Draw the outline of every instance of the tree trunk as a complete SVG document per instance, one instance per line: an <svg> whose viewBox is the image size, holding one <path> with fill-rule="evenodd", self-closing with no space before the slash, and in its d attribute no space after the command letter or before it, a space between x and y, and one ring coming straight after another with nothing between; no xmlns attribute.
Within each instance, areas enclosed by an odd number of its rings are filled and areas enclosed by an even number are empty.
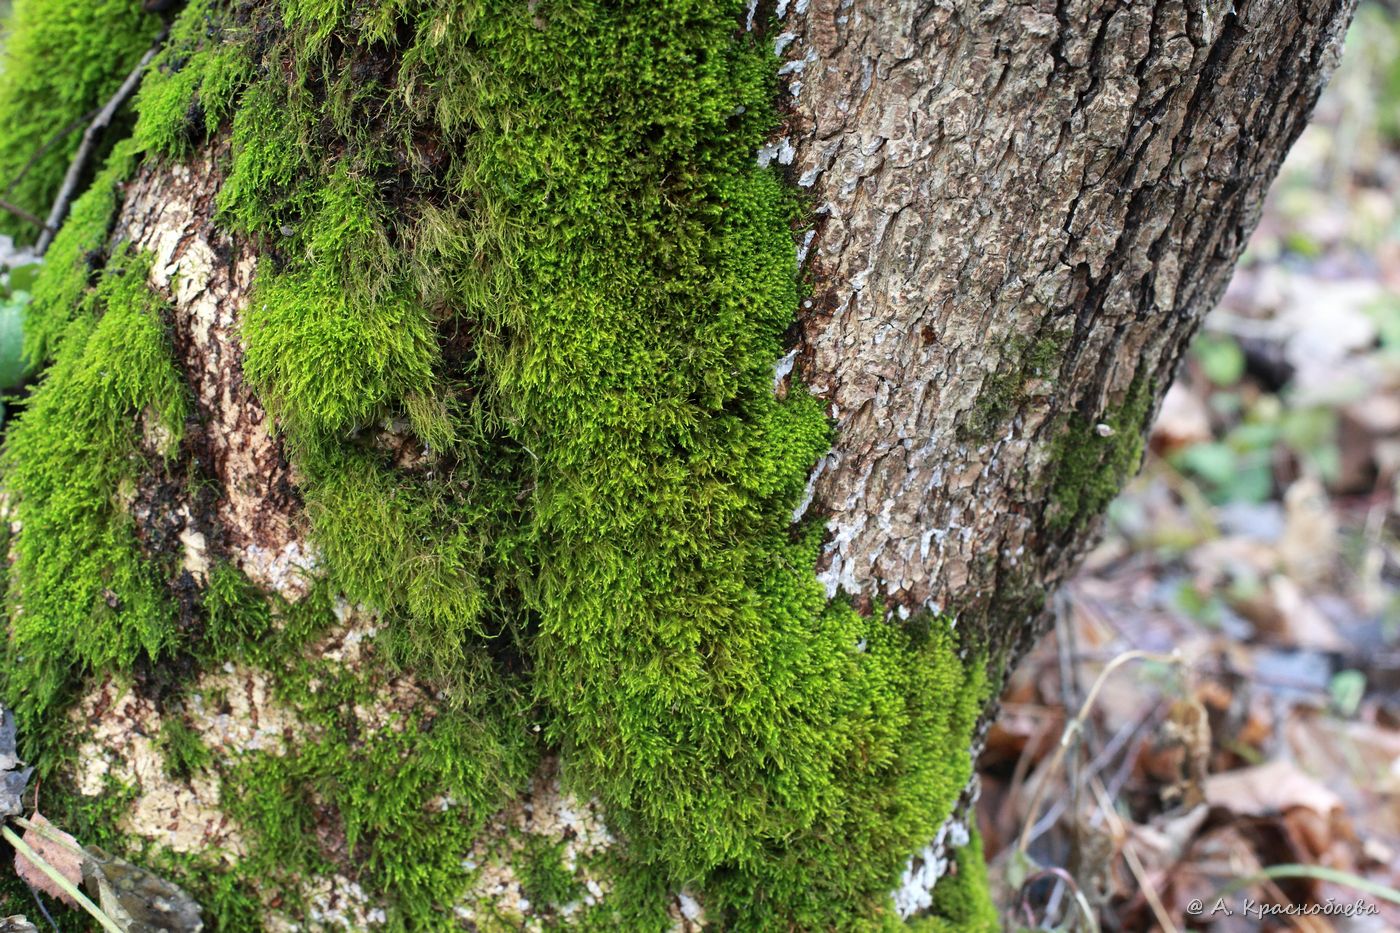
<svg viewBox="0 0 1400 933"><path fill-rule="evenodd" d="M86 840L141 854L194 890L215 928L514 928L563 920L597 928L851 929L926 915L931 929L994 929L965 852L972 758L1002 676L1042 628L1044 602L1093 538L1101 513L1140 460L1144 435L1186 342L1222 291L1275 173L1333 68L1350 0L913 3L903 0L625 4L193 3L182 9L135 102L136 117L51 247L26 328L30 358L48 364L6 443L11 534L5 693L41 773L40 810ZM0 126L52 100L13 56L0 85ZM57 0L17 0L15 44L40 49ZM105 85L63 105L77 115L100 105L122 74ZM92 48L73 55L125 62L133 50Z"/></svg>

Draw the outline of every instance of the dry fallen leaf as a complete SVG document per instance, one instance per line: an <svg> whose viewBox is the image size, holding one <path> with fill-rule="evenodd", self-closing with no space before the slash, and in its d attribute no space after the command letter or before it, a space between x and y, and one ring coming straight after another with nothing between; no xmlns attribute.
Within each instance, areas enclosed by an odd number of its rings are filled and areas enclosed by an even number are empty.
<svg viewBox="0 0 1400 933"><path fill-rule="evenodd" d="M16 753L16 722L10 709L0 707L0 818L23 813L22 796L34 768L20 768L21 763Z"/></svg>
<svg viewBox="0 0 1400 933"><path fill-rule="evenodd" d="M1264 817L1276 815L1295 807L1306 807L1325 817L1341 805L1341 800L1333 791L1286 760L1274 760L1265 764L1209 776L1204 783L1205 800L1213 806L1220 807L1240 816Z"/></svg>
<svg viewBox="0 0 1400 933"><path fill-rule="evenodd" d="M21 838L43 859L76 887L81 884L83 857L79 846L72 836L56 827L41 815L36 813L30 822L43 827L72 844L72 849L49 839L32 829L26 829ZM15 852L14 862L17 875L33 888L58 899L74 907L79 905L51 879L21 853Z"/></svg>
<svg viewBox="0 0 1400 933"><path fill-rule="evenodd" d="M1277 645L1287 645L1323 651L1344 651L1349 647L1331 622L1304 593L1292 578L1279 574L1271 577L1266 587L1251 595L1236 602L1235 607L1240 614L1253 622L1262 637Z"/></svg>
<svg viewBox="0 0 1400 933"><path fill-rule="evenodd" d="M1182 382L1175 382L1169 388L1161 404L1160 412L1152 427L1151 442L1154 449L1166 454L1190 445L1211 440L1212 434L1209 413L1202 399Z"/></svg>
<svg viewBox="0 0 1400 933"><path fill-rule="evenodd" d="M168 933L199 933L204 927L200 906L179 886L123 859L109 854L97 846L90 846L85 850L88 856L84 869L89 893L96 899L100 907L124 930L134 933L161 931Z"/></svg>

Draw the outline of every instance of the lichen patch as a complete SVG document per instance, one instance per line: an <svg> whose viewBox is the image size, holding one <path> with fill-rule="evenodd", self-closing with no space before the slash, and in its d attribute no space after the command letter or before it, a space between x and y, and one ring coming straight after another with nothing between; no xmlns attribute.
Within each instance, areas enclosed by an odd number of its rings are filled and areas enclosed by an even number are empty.
<svg viewBox="0 0 1400 933"><path fill-rule="evenodd" d="M307 731L294 710L280 703L273 695L273 678L268 672L228 662L223 669L203 676L193 685L185 702L191 727L209 748L227 757L255 752L277 755L286 754Z"/></svg>
<svg viewBox="0 0 1400 933"><path fill-rule="evenodd" d="M175 852L214 855L230 863L246 853L246 842L240 829L221 811L219 780L207 770L198 772L185 781L168 776L165 757L157 745L163 722L153 702L109 676L104 678L80 700L70 717L85 737L77 752L76 789L83 796L98 797L111 793L113 783L134 793L133 801L119 822L120 831L154 841Z"/></svg>
<svg viewBox="0 0 1400 933"><path fill-rule="evenodd" d="M239 365L244 351L238 331L256 267L256 255L246 242L233 240L212 223L210 193L217 184L217 157L211 153L188 164L174 163L141 169L129 187L114 235L128 238L152 255L149 276L151 286L170 298L175 347L200 413L200 430L190 439L221 488L210 527L199 530L208 536L214 534L231 561L257 585L293 601L304 597L314 578L317 559L305 536L305 523L286 458L261 404L243 381Z"/></svg>
<svg viewBox="0 0 1400 933"><path fill-rule="evenodd" d="M481 837L465 860L477 872L467 896L454 908L458 917L470 923L485 917L521 918L527 929L541 929L544 916L557 916L565 920L602 901L613 887L608 875L593 868L594 860L617 842L604 824L602 805L596 800L581 800L561 787L558 760L552 757L544 760L522 794L492 817ZM563 870L572 875L579 888L576 899L564 904L531 904L521 870L525 853L532 840L543 840L556 845Z"/></svg>

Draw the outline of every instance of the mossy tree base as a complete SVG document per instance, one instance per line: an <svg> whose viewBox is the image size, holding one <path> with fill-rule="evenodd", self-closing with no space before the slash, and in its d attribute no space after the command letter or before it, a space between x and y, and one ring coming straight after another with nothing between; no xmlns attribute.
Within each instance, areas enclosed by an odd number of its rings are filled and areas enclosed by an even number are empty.
<svg viewBox="0 0 1400 933"><path fill-rule="evenodd" d="M425 0L194 0L179 8L120 136L51 249L26 329L29 357L48 367L6 441L4 484L13 531L3 681L57 822L179 875L204 899L214 927L583 928L898 929L908 919L969 930L990 924L975 849L926 851L928 865L956 865L956 882L892 898L915 852L949 832L971 774L973 745L1002 672L1141 451L1141 435L1184 340L1221 285L1266 184L1319 84L1348 8L1322 0L1263 0L1242 10L1072 9L1029 30L1020 8L925 11L911 0L749 8L739 0L641 3ZM110 42L73 47L88 76L67 99L31 70L81 16L54 0L17 0L15 56L0 77L0 124L69 122L100 99L151 23L129 3ZM36 186L64 165L59 149L34 164ZM0 171L21 156L0 146Z"/></svg>

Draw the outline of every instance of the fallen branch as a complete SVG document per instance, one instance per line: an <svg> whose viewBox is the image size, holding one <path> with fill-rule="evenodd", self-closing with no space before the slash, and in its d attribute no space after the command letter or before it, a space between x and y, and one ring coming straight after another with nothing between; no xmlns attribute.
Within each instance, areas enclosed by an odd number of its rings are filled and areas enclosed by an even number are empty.
<svg viewBox="0 0 1400 933"><path fill-rule="evenodd" d="M120 108L135 91L147 66L159 50L167 35L169 29L163 29L154 42L105 105L101 108L88 126L60 187L36 246L36 253L41 256L45 253L67 212L82 175L102 133Z"/></svg>

